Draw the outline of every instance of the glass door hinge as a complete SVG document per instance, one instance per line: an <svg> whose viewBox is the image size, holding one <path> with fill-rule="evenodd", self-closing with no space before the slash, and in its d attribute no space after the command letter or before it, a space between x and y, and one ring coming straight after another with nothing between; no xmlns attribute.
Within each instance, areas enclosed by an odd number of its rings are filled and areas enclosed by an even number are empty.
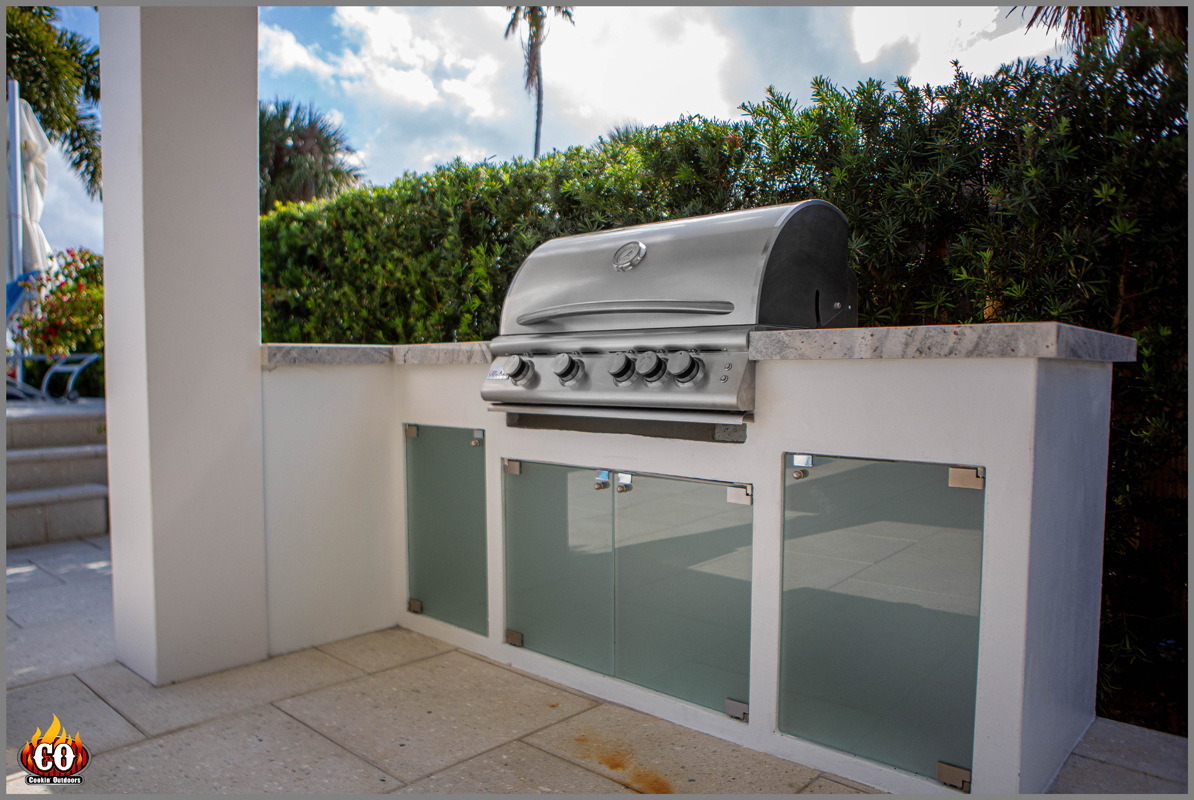
<svg viewBox="0 0 1194 800"><path fill-rule="evenodd" d="M521 462L504 458L502 460L502 471L507 474L518 475L521 473Z"/></svg>
<svg viewBox="0 0 1194 800"><path fill-rule="evenodd" d="M965 793L970 793L971 783L971 771L963 768L947 764L939 761L937 764L937 780L942 783L959 789Z"/></svg>
<svg viewBox="0 0 1194 800"><path fill-rule="evenodd" d="M505 639L507 644L518 647L523 647L523 635L519 632L513 630L507 629L505 633Z"/></svg>
<svg viewBox="0 0 1194 800"><path fill-rule="evenodd" d="M423 605L421 601L417 599L412 598L408 600L408 612L418 614L423 613Z"/></svg>
<svg viewBox="0 0 1194 800"><path fill-rule="evenodd" d="M413 424L403 424L404 435L408 438L417 438L418 434L418 426Z"/></svg>
<svg viewBox="0 0 1194 800"><path fill-rule="evenodd" d="M749 708L748 704L728 698L725 701L725 706L726 714L734 719L740 720L744 722L748 722Z"/></svg>
<svg viewBox="0 0 1194 800"><path fill-rule="evenodd" d="M733 485L727 487L727 502L742 505L752 505L753 491L753 485L749 484L743 484L741 485Z"/></svg>
<svg viewBox="0 0 1194 800"><path fill-rule="evenodd" d="M979 467L949 467L949 475L948 486L954 488L985 489L985 468Z"/></svg>

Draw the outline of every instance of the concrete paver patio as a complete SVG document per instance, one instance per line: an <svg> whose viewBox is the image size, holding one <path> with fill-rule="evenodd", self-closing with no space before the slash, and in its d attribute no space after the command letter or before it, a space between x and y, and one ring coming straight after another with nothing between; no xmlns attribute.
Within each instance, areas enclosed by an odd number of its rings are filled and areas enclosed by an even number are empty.
<svg viewBox="0 0 1194 800"><path fill-rule="evenodd" d="M836 776L742 747L542 680L431 638L395 627L174 685L156 688L114 660L108 542L103 538L7 551L7 790L11 793L46 793L51 787L27 786L16 754L37 728L46 729L55 714L71 732L80 731L94 758L81 787L52 787L54 792L97 793L584 793L861 793L875 790ZM1065 793L1186 793L1188 740L1099 718L1062 769L1054 791Z"/></svg>

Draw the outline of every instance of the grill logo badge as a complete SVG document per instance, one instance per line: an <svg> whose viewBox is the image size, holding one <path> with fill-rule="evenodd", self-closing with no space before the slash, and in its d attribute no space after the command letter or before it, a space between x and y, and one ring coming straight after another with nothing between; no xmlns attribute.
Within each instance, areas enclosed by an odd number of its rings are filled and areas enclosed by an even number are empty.
<svg viewBox="0 0 1194 800"><path fill-rule="evenodd" d="M646 245L639 241L632 241L621 246L615 253L613 257L613 267L618 271L623 272L631 270L641 262L646 253Z"/></svg>
<svg viewBox="0 0 1194 800"><path fill-rule="evenodd" d="M487 376L487 380L508 380L509 376L504 371L501 365L495 364L491 366Z"/></svg>
<svg viewBox="0 0 1194 800"><path fill-rule="evenodd" d="M29 773L25 779L26 785L80 785L84 780L79 774L90 762L89 750L81 743L81 737L78 731L73 739L69 737L55 714L52 723L44 734L39 728L21 750L19 758L22 765Z"/></svg>

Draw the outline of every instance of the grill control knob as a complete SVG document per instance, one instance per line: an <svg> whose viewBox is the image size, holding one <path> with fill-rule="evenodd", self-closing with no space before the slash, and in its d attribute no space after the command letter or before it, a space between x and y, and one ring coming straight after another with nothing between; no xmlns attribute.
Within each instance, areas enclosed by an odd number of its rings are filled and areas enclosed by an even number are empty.
<svg viewBox="0 0 1194 800"><path fill-rule="evenodd" d="M659 380L664 375L666 368L666 361L657 354L653 352L648 352L639 356L636 362L636 370L643 378L646 382L653 382Z"/></svg>
<svg viewBox="0 0 1194 800"><path fill-rule="evenodd" d="M552 362L551 367L552 372L563 382L570 381L579 376L583 368L583 362L569 354L563 353L557 356Z"/></svg>
<svg viewBox="0 0 1194 800"><path fill-rule="evenodd" d="M624 382L630 379L633 375L635 371L635 362L627 355L623 353L619 353L614 355L613 359L608 371L615 381Z"/></svg>
<svg viewBox="0 0 1194 800"><path fill-rule="evenodd" d="M701 361L685 352L678 352L669 357L667 365L667 372L672 375L678 384L688 384L698 377L701 367Z"/></svg>
<svg viewBox="0 0 1194 800"><path fill-rule="evenodd" d="M514 383L518 384L524 382L530 378L534 372L534 368L533 364L530 360L517 355L512 355L505 360L503 367L503 371L508 375Z"/></svg>

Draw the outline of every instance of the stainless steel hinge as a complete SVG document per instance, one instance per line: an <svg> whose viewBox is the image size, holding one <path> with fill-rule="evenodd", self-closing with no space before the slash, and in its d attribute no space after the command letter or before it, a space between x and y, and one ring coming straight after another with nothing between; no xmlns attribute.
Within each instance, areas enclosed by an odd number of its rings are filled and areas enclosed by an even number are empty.
<svg viewBox="0 0 1194 800"><path fill-rule="evenodd" d="M521 473L521 463L520 461L503 458L502 461L502 471L507 474L518 475Z"/></svg>
<svg viewBox="0 0 1194 800"><path fill-rule="evenodd" d="M608 471L599 471L595 480L595 484L594 489L600 491L609 488L610 484L610 476Z"/></svg>
<svg viewBox="0 0 1194 800"><path fill-rule="evenodd" d="M513 630L507 629L505 635L506 643L513 646L519 647L523 647L523 635L519 632Z"/></svg>
<svg viewBox="0 0 1194 800"><path fill-rule="evenodd" d="M484 430L480 429L474 429L473 434L473 438L470 443L473 447L482 446L484 441Z"/></svg>
<svg viewBox="0 0 1194 800"><path fill-rule="evenodd" d="M624 493L632 491L633 487L633 475L630 473L616 473L616 480L615 491L618 493Z"/></svg>
<svg viewBox="0 0 1194 800"><path fill-rule="evenodd" d="M725 706L726 714L732 718L740 720L744 722L748 722L749 708L748 704L728 698L725 701Z"/></svg>
<svg viewBox="0 0 1194 800"><path fill-rule="evenodd" d="M416 438L418 435L418 426L413 424L403 424L404 435L408 438Z"/></svg>
<svg viewBox="0 0 1194 800"><path fill-rule="evenodd" d="M965 793L970 793L971 783L971 771L966 769L938 761L937 764L937 780L942 783L959 789Z"/></svg>
<svg viewBox="0 0 1194 800"><path fill-rule="evenodd" d="M958 488L985 489L985 468L961 467L949 467L948 487Z"/></svg>
<svg viewBox="0 0 1194 800"><path fill-rule="evenodd" d="M752 505L753 491L753 484L741 484L727 487L727 502L736 504L747 505Z"/></svg>
<svg viewBox="0 0 1194 800"><path fill-rule="evenodd" d="M423 605L421 601L417 599L411 598L408 601L408 612L418 614L423 613Z"/></svg>

